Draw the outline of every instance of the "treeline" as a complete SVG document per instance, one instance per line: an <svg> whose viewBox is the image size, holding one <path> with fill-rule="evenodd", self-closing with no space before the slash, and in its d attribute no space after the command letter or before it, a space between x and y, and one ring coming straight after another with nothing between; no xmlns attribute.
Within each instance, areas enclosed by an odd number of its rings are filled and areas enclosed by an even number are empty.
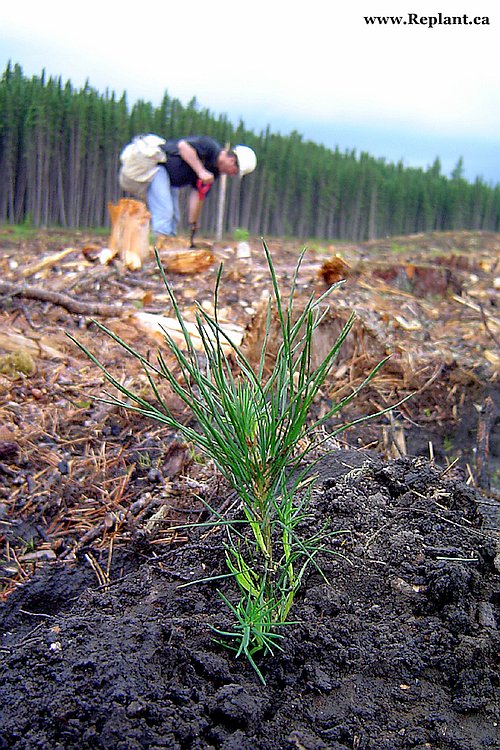
<svg viewBox="0 0 500 750"><path fill-rule="evenodd" d="M490 186L478 178L473 184L464 179L460 159L450 179L442 174L439 160L426 170L389 163L365 153L341 152L304 140L297 131L286 136L266 130L258 135L246 129L242 122L235 126L223 115L216 116L192 99L186 106L166 93L159 107L142 100L128 106L125 93L119 98L107 91L103 95L87 85L79 90L57 78L46 78L45 74L27 78L19 65L8 65L0 82L0 222L40 226L97 227L109 225L107 204L122 197L117 181L120 151L135 133L154 132L169 138L208 133L222 144L246 143L256 150L259 161L257 171L241 180L228 179L224 228L226 232L242 226L255 235L351 239L357 241L387 235L466 228L500 231L500 185ZM207 200L203 230L215 232L217 191L213 189Z"/></svg>

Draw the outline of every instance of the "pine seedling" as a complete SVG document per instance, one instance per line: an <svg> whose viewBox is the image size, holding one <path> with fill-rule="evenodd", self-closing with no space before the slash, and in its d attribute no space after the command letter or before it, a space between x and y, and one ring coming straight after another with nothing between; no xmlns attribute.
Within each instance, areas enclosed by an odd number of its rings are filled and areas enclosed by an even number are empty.
<svg viewBox="0 0 500 750"><path fill-rule="evenodd" d="M239 656L244 655L263 681L263 675L256 662L256 655L271 655L280 648L294 600L307 569L311 565L321 572L317 557L331 551L331 538L335 532L326 527L309 537L303 535L309 514L310 466L304 469L310 455L321 443L318 428L356 397L363 386L372 379L385 360L376 366L361 386L336 404L319 419L311 419L311 408L332 369L342 345L352 328L355 317L351 315L333 346L321 363L313 368L312 351L314 335L326 312L325 302L337 283L317 299L311 295L299 314L294 309L298 274L305 250L299 257L287 303L283 300L269 249L264 241L263 246L269 269L272 291L268 303L264 340L259 363L255 370L218 321L218 299L223 267L218 270L214 294L214 315L210 315L198 304L196 311L196 328L202 343L201 357L196 350L172 288L166 277L157 251L157 262L183 337L182 347L164 330L165 344L174 356L181 373L179 379L169 368L160 349L154 364L99 322L95 324L141 364L155 397L153 404L121 383L87 348L70 336L77 345L99 368L117 393L108 393L101 401L137 412L175 429L213 462L239 496L241 516L233 520L216 516L215 522L225 534L227 576L235 581L234 602L225 593L219 592L234 618L234 627L216 631L218 637ZM159 381L166 381L192 414L197 427L182 424L172 414L159 389ZM273 311L278 317L280 341L271 373L265 374ZM336 434L350 425L339 427Z"/></svg>

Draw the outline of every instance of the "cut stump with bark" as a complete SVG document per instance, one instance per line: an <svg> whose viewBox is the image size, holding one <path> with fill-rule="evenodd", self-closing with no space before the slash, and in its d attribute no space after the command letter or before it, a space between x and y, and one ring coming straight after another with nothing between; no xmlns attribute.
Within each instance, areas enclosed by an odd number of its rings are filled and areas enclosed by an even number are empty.
<svg viewBox="0 0 500 750"><path fill-rule="evenodd" d="M143 202L132 199L121 199L117 204L107 203L112 227L109 248L112 257L119 256L124 265L130 270L138 270L150 256L149 237L150 221L151 215Z"/></svg>
<svg viewBox="0 0 500 750"><path fill-rule="evenodd" d="M269 323L267 318L268 310L268 301L264 299L259 302L255 314L245 330L241 347L243 353L253 367L258 369L264 344L267 338L264 372L269 376L274 368L279 348L283 341L279 316L275 307L272 307ZM355 321L352 332L345 341L337 361L336 372L344 374L346 368L357 375L366 375L368 370L383 359L388 353L384 340L359 314ZM329 353L350 317L350 310L337 305L334 309L331 308L324 312L322 320L314 333L311 352L311 367L314 369L322 363ZM294 306L291 322L295 323L304 310L305 301L299 299Z"/></svg>

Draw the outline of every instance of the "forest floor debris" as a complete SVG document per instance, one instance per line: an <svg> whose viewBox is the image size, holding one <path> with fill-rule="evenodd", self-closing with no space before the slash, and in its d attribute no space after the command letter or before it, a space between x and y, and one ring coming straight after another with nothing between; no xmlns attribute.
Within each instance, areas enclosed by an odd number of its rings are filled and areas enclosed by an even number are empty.
<svg viewBox="0 0 500 750"><path fill-rule="evenodd" d="M321 294L325 289L324 262L337 256L348 280L335 292L317 344L319 357L352 308L358 315L357 325L317 406L319 412L357 386L383 355L392 356L358 402L340 416L344 422L381 409L411 393L416 394L391 415L345 432L336 457L325 461L313 498L316 517L331 516L347 534L328 572L335 584L331 589L311 574L296 614L299 620L284 654L265 666L269 689L260 688L244 665L235 662L212 643L207 625L223 616L213 587L178 592L176 585L204 566L221 566L221 544L184 527L207 516L201 498L213 508L233 502L212 468L168 430L93 399L103 394L103 377L64 335L69 331L96 353L122 382L147 387L141 370L90 322L100 318L115 333L151 357L160 344L157 326L150 333L137 323L141 313L160 323L173 315L153 259L133 273L115 261L106 266L92 260L106 241L84 233L39 232L24 240L6 227L0 230L0 357L29 358L34 367L16 369L14 358L0 375L0 592L2 596L2 698L9 711L0 736L0 748L219 748L404 750L409 747L460 750L496 747L498 719L499 524L499 336L498 288L500 235L483 232L440 233L387 239L357 245L309 246L299 278L298 295ZM210 244L215 263L200 274L170 273L182 313L194 320L194 300L211 312L213 282L221 259L225 268L220 292L221 322L242 338L251 358L262 336L262 303L268 292L268 276L260 242L251 240L251 253L239 258L234 244ZM274 240L268 242L283 289L289 288L301 244ZM191 419L174 397L170 405L180 419ZM436 267L437 287L428 281ZM48 724L43 715L60 717Z"/></svg>

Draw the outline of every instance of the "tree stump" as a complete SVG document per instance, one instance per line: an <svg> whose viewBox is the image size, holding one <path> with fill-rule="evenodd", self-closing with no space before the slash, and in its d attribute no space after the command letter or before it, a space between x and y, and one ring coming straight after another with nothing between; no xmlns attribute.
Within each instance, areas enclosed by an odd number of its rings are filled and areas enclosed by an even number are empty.
<svg viewBox="0 0 500 750"><path fill-rule="evenodd" d="M142 267L143 262L150 256L149 237L150 221L151 215L143 202L137 200L124 198L117 204L107 203L112 226L109 247L112 257L118 255L126 267L131 270L136 270Z"/></svg>

